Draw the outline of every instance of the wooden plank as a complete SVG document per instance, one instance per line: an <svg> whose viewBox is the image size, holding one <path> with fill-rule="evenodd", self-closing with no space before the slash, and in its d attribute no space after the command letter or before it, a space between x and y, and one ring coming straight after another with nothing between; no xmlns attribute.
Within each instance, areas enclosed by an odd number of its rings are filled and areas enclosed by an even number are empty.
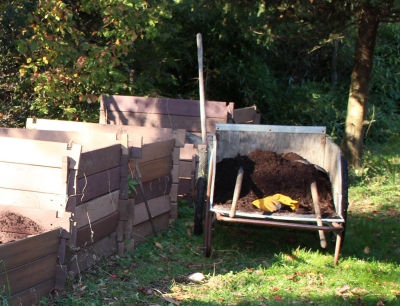
<svg viewBox="0 0 400 306"><path fill-rule="evenodd" d="M76 245L80 247L89 246L99 241L108 235L116 231L119 219L119 212L117 211L95 222L93 222L89 225L82 227L77 230L77 234ZM91 236L93 231L93 237Z"/></svg>
<svg viewBox="0 0 400 306"><path fill-rule="evenodd" d="M120 198L119 203L119 207L120 215L119 220L121 221L133 220L135 217L135 199L131 198L132 199L122 200Z"/></svg>
<svg viewBox="0 0 400 306"><path fill-rule="evenodd" d="M67 249L66 263L68 264L68 270L71 275L77 275L82 272L86 270L95 264L101 259L109 256L115 254L117 250L117 246L116 233L114 232L93 244L89 246L91 247L86 249L84 248L77 252L73 252L69 249Z"/></svg>
<svg viewBox="0 0 400 306"><path fill-rule="evenodd" d="M184 129L190 132L201 132L201 126L200 117L190 117L171 115L152 114L140 113L119 112L113 113L108 112L108 117L113 116L117 118L116 125L127 125L131 126L152 127L167 128L176 129ZM227 123L227 112L226 117L219 118L206 117L206 124L207 132L215 132L215 125L218 123Z"/></svg>
<svg viewBox="0 0 400 306"><path fill-rule="evenodd" d="M77 224L77 227L80 228L89 224L89 220L93 223L117 211L119 207L119 190L109 193L80 205L76 207L74 216L74 220Z"/></svg>
<svg viewBox="0 0 400 306"><path fill-rule="evenodd" d="M257 108L254 104L253 106L237 109L234 110L233 117L234 122L237 124L253 123L255 116L257 113Z"/></svg>
<svg viewBox="0 0 400 306"><path fill-rule="evenodd" d="M170 197L172 202L177 202L178 198L178 191L179 185L177 184L172 184L170 193Z"/></svg>
<svg viewBox="0 0 400 306"><path fill-rule="evenodd" d="M180 148L180 160L189 160L191 161L193 157L193 155L198 156L198 148L195 148L193 144L184 144L186 145L182 148Z"/></svg>
<svg viewBox="0 0 400 306"><path fill-rule="evenodd" d="M123 133L128 134L129 141L139 137L143 137L143 143L150 143L159 140L171 138L171 135L175 135L173 130L169 128L141 127L143 126L124 126L105 124L65 121L61 120L39 119L33 120L33 118L28 118L26 122L26 129L46 130L67 131L73 131L77 132L88 131L98 133ZM182 131L177 134L181 137Z"/></svg>
<svg viewBox="0 0 400 306"><path fill-rule="evenodd" d="M32 191L25 191L21 190L9 189L0 188L0 206L9 206L24 207L41 209L48 210L58 210L61 201L60 195L54 194L43 193Z"/></svg>
<svg viewBox="0 0 400 306"><path fill-rule="evenodd" d="M192 170L192 161L181 161L179 167L179 177L180 179L185 178L191 178Z"/></svg>
<svg viewBox="0 0 400 306"><path fill-rule="evenodd" d="M191 179L186 179L182 178L184 179L180 179L178 191L178 196L183 197L181 196L185 196L191 192Z"/></svg>
<svg viewBox="0 0 400 306"><path fill-rule="evenodd" d="M56 211L53 211L40 209L21 207L16 207L8 206L6 207L0 206L1 214L9 213L7 212L21 215L35 222L42 227L43 231L47 231L52 230L58 228L63 228L69 231L70 225L70 219L72 214L66 211L63 218L56 218Z"/></svg>
<svg viewBox="0 0 400 306"><path fill-rule="evenodd" d="M175 203L171 203L170 219L173 220L179 219L178 218L178 203L174 202Z"/></svg>
<svg viewBox="0 0 400 306"><path fill-rule="evenodd" d="M57 252L60 239L60 229L56 229L34 236L0 245L0 254L1 259L4 263L7 270L10 270L29 262L32 262L46 256ZM4 265L0 265L0 273L4 272Z"/></svg>
<svg viewBox="0 0 400 306"><path fill-rule="evenodd" d="M48 298L48 296L54 288L55 284L54 278L48 280L38 284L36 284L30 288L12 296L12 306L31 305L39 305L40 300L44 297Z"/></svg>
<svg viewBox="0 0 400 306"><path fill-rule="evenodd" d="M82 146L82 153L113 145L119 144L120 142L117 138L115 133L98 133L87 131L76 132L72 131L35 130L29 129L6 128L0 128L0 137L10 137L24 139L36 140L52 142L63 143L67 144L68 143L78 144ZM135 138L140 139L140 136ZM135 139L130 140L135 142Z"/></svg>
<svg viewBox="0 0 400 306"><path fill-rule="evenodd" d="M170 211L171 207L171 204L169 196L160 196L162 197L154 198L148 201L150 211L153 217L155 217L159 215ZM135 205L135 218L133 221L133 225L136 225L147 220L149 220L148 213L144 202Z"/></svg>
<svg viewBox="0 0 400 306"><path fill-rule="evenodd" d="M67 144L65 143L48 142L35 140L21 139L6 137L0 137L0 156L0 161L4 162L24 164L45 166L48 167L61 167L62 161L62 156L69 156L71 159L71 163L70 167L73 169L77 169L78 164L81 151L81 145L74 145L69 149L67 148ZM11 148L7 150L3 148Z"/></svg>
<svg viewBox="0 0 400 306"><path fill-rule="evenodd" d="M55 253L39 259L33 262L26 263L22 266L17 267L13 269L8 269L4 272L0 273L0 287L8 288L7 277L11 292L11 296L21 292L33 287L37 284L39 284L48 280L55 278L56 267L57 261L57 253Z"/></svg>
<svg viewBox="0 0 400 306"><path fill-rule="evenodd" d="M131 236L134 240L136 245L146 241L146 237L153 235L153 233L151 225L149 221L146 221L141 223L134 226L132 232ZM166 229L169 227L170 219L170 213L168 212L158 216L153 219L155 228L157 233Z"/></svg>
<svg viewBox="0 0 400 306"><path fill-rule="evenodd" d="M53 168L34 165L19 164L4 162L0 162L0 173L7 173L7 175L0 175L0 187L2 188L13 189L46 193L50 193L52 194L61 192L62 183L61 179L62 177L61 162L60 164L60 168Z"/></svg>
<svg viewBox="0 0 400 306"><path fill-rule="evenodd" d="M132 194L130 195L135 197L134 198L136 203L144 202L144 198L148 200L158 197L167 195L170 193L172 184L172 175L168 175L149 181L143 183L144 197L143 197L142 193L138 190L138 194Z"/></svg>
<svg viewBox="0 0 400 306"><path fill-rule="evenodd" d="M121 143L118 144L101 148L83 153L81 156L78 177L79 178L83 177L84 175L88 176L104 171L108 169L114 168L120 165L121 157Z"/></svg>
<svg viewBox="0 0 400 306"><path fill-rule="evenodd" d="M169 175L171 173L172 165L172 156L169 156L155 160L139 164L138 166L142 177L142 179L141 177L142 183L156 179L162 177ZM134 161L130 160L129 164L130 170L134 169Z"/></svg>
<svg viewBox="0 0 400 306"><path fill-rule="evenodd" d="M187 100L163 98L152 98L131 96L113 95L108 96L102 95L100 99L101 103L100 110L128 112L139 113L175 115L200 117L200 104L199 100ZM227 103L220 101L205 101L205 113L207 117L224 117L227 111ZM109 115L110 112L107 112L107 118L109 121L113 120Z"/></svg>
<svg viewBox="0 0 400 306"><path fill-rule="evenodd" d="M169 156L171 156L173 152L175 143L175 139L171 137L171 139L162 140L153 142L152 143L144 144L142 148L142 158L140 159L136 159L137 163L139 164L153 160L158 159Z"/></svg>
<svg viewBox="0 0 400 306"><path fill-rule="evenodd" d="M173 151L172 154L173 164L179 164L180 156L180 148L176 146L175 146Z"/></svg>
<svg viewBox="0 0 400 306"><path fill-rule="evenodd" d="M94 174L90 176L78 179L77 186L77 194L80 195L76 197L77 202L75 203L78 205L82 203L112 192L119 190L120 186L120 167L116 167L99 173ZM70 184L68 193L72 194L71 186Z"/></svg>
<svg viewBox="0 0 400 306"><path fill-rule="evenodd" d="M172 176L172 179L173 183L179 183L179 165L173 165L171 172Z"/></svg>

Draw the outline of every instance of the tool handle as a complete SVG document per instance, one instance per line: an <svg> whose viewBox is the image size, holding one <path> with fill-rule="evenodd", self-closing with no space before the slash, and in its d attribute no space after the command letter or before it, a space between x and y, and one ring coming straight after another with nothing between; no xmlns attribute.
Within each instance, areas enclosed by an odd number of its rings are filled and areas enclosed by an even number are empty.
<svg viewBox="0 0 400 306"><path fill-rule="evenodd" d="M311 185L311 193L313 201L314 208L315 214L317 221L317 225L319 226L323 226L321 218L321 216L319 204L319 199L317 187L316 182L313 182ZM324 248L328 247L327 246L327 244L325 236L324 231L320 230L318 232L319 234L321 247Z"/></svg>
<svg viewBox="0 0 400 306"><path fill-rule="evenodd" d="M238 171L234 192L231 209L229 215L229 217L233 218L235 215L236 210L237 202L239 198L240 193L243 180L243 177L244 171L242 167L240 167Z"/></svg>

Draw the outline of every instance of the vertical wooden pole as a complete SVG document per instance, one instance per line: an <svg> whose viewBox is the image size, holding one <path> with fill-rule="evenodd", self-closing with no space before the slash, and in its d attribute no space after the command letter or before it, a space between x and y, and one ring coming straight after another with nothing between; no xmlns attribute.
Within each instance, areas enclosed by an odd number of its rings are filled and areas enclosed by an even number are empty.
<svg viewBox="0 0 400 306"><path fill-rule="evenodd" d="M200 107L200 112L201 126L202 138L203 144L206 144L207 138L206 122L205 117L205 95L204 86L203 65L203 53L202 40L202 36L199 32L197 35L198 61L199 77L199 85Z"/></svg>

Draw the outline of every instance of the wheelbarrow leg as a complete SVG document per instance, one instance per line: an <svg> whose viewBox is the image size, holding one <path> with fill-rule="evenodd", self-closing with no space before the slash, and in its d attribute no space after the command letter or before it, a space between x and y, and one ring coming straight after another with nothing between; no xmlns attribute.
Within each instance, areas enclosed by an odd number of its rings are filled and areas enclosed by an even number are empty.
<svg viewBox="0 0 400 306"><path fill-rule="evenodd" d="M212 214L207 207L206 211L205 220L205 224L204 243L204 253L205 257L210 257L211 253L211 249L212 233Z"/></svg>

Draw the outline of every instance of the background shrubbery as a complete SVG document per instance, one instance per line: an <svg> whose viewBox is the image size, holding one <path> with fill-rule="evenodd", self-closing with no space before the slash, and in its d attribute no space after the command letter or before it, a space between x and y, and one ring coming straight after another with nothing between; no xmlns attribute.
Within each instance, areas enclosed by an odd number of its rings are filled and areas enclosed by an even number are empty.
<svg viewBox="0 0 400 306"><path fill-rule="evenodd" d="M206 92L207 99L235 102L237 108L255 104L261 109L263 122L270 124L325 125L330 135L339 141L343 131L353 57L355 29L351 26L337 34L321 20L305 23L310 13L305 11L293 11L283 4L266 6L263 2L233 1L198 1L192 0L170 1L43 1L17 0L0 3L0 102L0 125L5 126L23 126L27 116L87 121L97 121L98 97L101 93L198 99L196 33L202 33L203 37ZM367 141L384 141L391 137L398 137L400 93L399 87L400 49L399 43L400 27L396 24L381 24L376 48L374 76L369 107L369 119L375 120L367 132ZM338 82L332 85L334 40L339 39L337 66Z"/></svg>

